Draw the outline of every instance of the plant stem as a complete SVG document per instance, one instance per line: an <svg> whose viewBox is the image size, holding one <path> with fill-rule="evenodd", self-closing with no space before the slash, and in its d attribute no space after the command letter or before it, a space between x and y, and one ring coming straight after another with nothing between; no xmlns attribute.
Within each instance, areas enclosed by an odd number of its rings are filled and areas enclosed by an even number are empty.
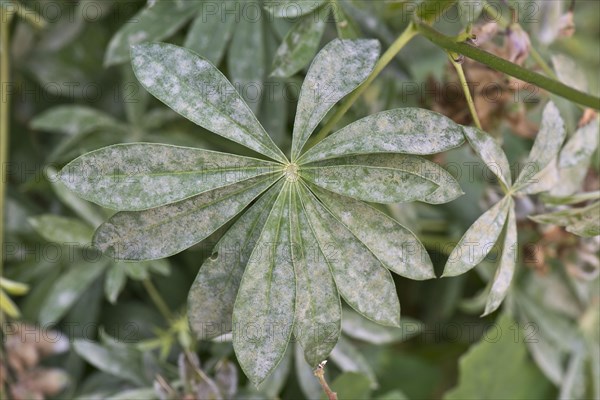
<svg viewBox="0 0 600 400"><path fill-rule="evenodd" d="M366 80L347 97L321 130L316 135L313 143L317 143L328 135L334 127L361 95L370 85L375 79L409 41L418 33L412 21L404 31L392 44L379 60L376 64L373 70Z"/></svg>
<svg viewBox="0 0 600 400"><path fill-rule="evenodd" d="M499 71L519 79L537 86L559 96L567 99L575 103L600 110L600 98L579 91L538 73L523 68L518 65L475 47L461 42L457 42L451 37L445 35L435 30L428 25L416 20L415 25L420 33L433 43L447 50L464 55Z"/></svg>
<svg viewBox="0 0 600 400"><path fill-rule="evenodd" d="M13 14L0 7L0 44L0 93L2 93L4 98L0 99L0 277L3 272L4 250L4 223L5 201L5 186L7 182L7 172L9 137L9 97L6 90L10 82L9 35L9 24Z"/></svg>
<svg viewBox="0 0 600 400"><path fill-rule="evenodd" d="M164 300L152 282L150 278L145 278L142 282L148 294L155 305L163 317L169 322L173 320L173 316L169 308Z"/></svg>
<svg viewBox="0 0 600 400"><path fill-rule="evenodd" d="M43 29L46 25L46 20L40 15L36 12L23 6L19 1L14 0L11 2L14 7L14 10L19 17L26 21L34 27L38 29Z"/></svg>
<svg viewBox="0 0 600 400"><path fill-rule="evenodd" d="M459 77L465 96L471 114L474 122L477 127L482 130L482 128L475 106L462 66L461 62L457 62L449 55L450 60L456 71Z"/></svg>
<svg viewBox="0 0 600 400"><path fill-rule="evenodd" d="M557 80L558 78L554 72L550 67L545 61L537 50L532 46L530 49L530 54L535 61L550 78Z"/></svg>
<svg viewBox="0 0 600 400"><path fill-rule="evenodd" d="M324 367L326 363L326 361L322 361L324 362L320 363L313 373L318 379L328 399L329 400L338 400L337 393L332 391L327 382L325 378L324 371Z"/></svg>

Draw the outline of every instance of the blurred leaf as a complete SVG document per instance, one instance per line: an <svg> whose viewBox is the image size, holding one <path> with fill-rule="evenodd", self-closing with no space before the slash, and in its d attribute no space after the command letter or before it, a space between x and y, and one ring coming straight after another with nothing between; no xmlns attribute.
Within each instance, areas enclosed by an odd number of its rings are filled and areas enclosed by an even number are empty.
<svg viewBox="0 0 600 400"><path fill-rule="evenodd" d="M122 124L111 116L99 110L90 107L79 105L60 105L45 111L31 120L30 125L32 129L66 134L72 136L85 134L101 128L124 130Z"/></svg>
<svg viewBox="0 0 600 400"><path fill-rule="evenodd" d="M445 399L458 399L462 400L473 399L503 399L514 398L529 399L546 398L550 393L551 385L534 365L528 360L526 345L521 341L515 341L512 331L521 329L511 318L504 314L499 317L494 328L494 333L487 333L479 343L472 346L470 350L460 359L460 372L458 386L446 393Z"/></svg>
<svg viewBox="0 0 600 400"><path fill-rule="evenodd" d="M342 321L342 329L345 334L355 339L362 340L369 343L380 345L401 342L420 334L423 328L423 324L409 317L402 317L399 328L381 326L368 320L356 313L348 309L344 309Z"/></svg>
<svg viewBox="0 0 600 400"><path fill-rule="evenodd" d="M363 374L368 378L369 386L372 390L378 387L377 379L373 370L365 358L351 342L343 336L341 336L336 346L331 354L331 359L342 371L349 372L359 372Z"/></svg>
<svg viewBox="0 0 600 400"><path fill-rule="evenodd" d="M328 1L326 0L264 0L264 7L272 16L279 18L293 18L310 13L318 8Z"/></svg>
<svg viewBox="0 0 600 400"><path fill-rule="evenodd" d="M83 247L90 247L93 234L93 229L88 225L75 218L69 218L51 214L31 217L28 220L35 230L39 234L46 240L62 245L75 245Z"/></svg>
<svg viewBox="0 0 600 400"><path fill-rule="evenodd" d="M151 6L146 6L122 26L122 27L111 39L105 54L104 61L104 66L110 66L128 61L130 57L130 47L138 44L144 42L161 40L167 38L173 34L190 19L194 16L194 11L203 3L194 1L186 2L160 0Z"/></svg>
<svg viewBox="0 0 600 400"><path fill-rule="evenodd" d="M273 61L271 76L284 78L289 77L295 74L311 62L317 51L326 26L325 21L312 15L302 17L298 22L297 21L287 33L277 51Z"/></svg>
<svg viewBox="0 0 600 400"><path fill-rule="evenodd" d="M44 325L51 324L57 324L69 309L77 302L80 297L89 287L104 271L107 264L106 260L100 259L95 262L79 263L72 265L70 269L57 280L41 308L39 314L39 322Z"/></svg>
<svg viewBox="0 0 600 400"><path fill-rule="evenodd" d="M339 400L369 399L371 396L370 381L368 377L360 373L350 372L346 372L337 377L330 385L331 390L336 393ZM321 397L322 399L326 399L324 392Z"/></svg>
<svg viewBox="0 0 600 400"><path fill-rule="evenodd" d="M379 42L375 40L364 40L350 41L336 39L324 46L314 59L307 73L300 92L293 132L293 139L291 155L292 162L296 160L300 154L306 142L319 123L336 103L360 85L371 73L379 56L380 48Z"/></svg>
<svg viewBox="0 0 600 400"><path fill-rule="evenodd" d="M188 32L183 46L192 50L208 60L215 65L219 65L225 53L227 45L232 36L236 26L234 15L229 13L217 12L201 12L195 18ZM233 7L233 2L227 0L220 3L222 8ZM209 7L205 7L203 11L208 11Z"/></svg>
<svg viewBox="0 0 600 400"><path fill-rule="evenodd" d="M310 399L319 398L322 392L322 388L317 379L314 375L313 370L308 364L305 359L303 350L299 343L294 344L295 352L294 356L295 364L295 371L299 386L306 398Z"/></svg>
<svg viewBox="0 0 600 400"><path fill-rule="evenodd" d="M118 297L121 292L125 286L127 277L126 278L125 270L121 263L113 263L109 268L106 275L104 287L107 300L113 304L115 304Z"/></svg>
<svg viewBox="0 0 600 400"><path fill-rule="evenodd" d="M332 10L338 36L341 39L356 39L361 37L361 33L359 28L354 20L350 18L344 10L343 5L345 2L340 1L336 1L332 3Z"/></svg>
<svg viewBox="0 0 600 400"><path fill-rule="evenodd" d="M600 227L598 223L598 217L600 214L600 202L596 202L587 206L580 208L574 208L543 214L533 216L529 216L529 218L539 223L556 225L566 227L566 230L579 236L588 237L592 237L600 235Z"/></svg>

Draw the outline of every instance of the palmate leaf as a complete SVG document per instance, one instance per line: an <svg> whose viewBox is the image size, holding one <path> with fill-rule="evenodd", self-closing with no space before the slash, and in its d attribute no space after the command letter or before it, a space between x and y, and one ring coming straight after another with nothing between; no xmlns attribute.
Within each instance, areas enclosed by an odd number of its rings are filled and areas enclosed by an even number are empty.
<svg viewBox="0 0 600 400"><path fill-rule="evenodd" d="M512 179L508 160L504 152L496 140L486 133L474 127L464 127L464 133L467 138L469 143L476 153L484 162L488 168L504 185L507 188L512 185Z"/></svg>
<svg viewBox="0 0 600 400"><path fill-rule="evenodd" d="M92 242L103 252L118 260L152 260L172 255L199 243L241 213L203 264L189 294L189 319L195 334L206 340L233 331L234 350L243 369L254 385L264 381L285 356L291 334L295 335L308 363L313 366L327 357L337 343L341 328L341 297L361 315L384 326L400 326L400 305L390 270L415 280L435 277L429 256L414 234L386 215L354 198L381 203L416 200L437 204L450 201L463 194L456 180L438 165L420 157L401 153L433 154L462 144L462 128L438 114L413 109L382 112L343 129L322 145L317 144L305 163L291 163L272 141L239 94L214 65L190 51L171 45L155 43L133 46L133 66L136 76L147 90L178 113L205 128L274 160L270 161L196 149L155 144L134 143L103 148L76 159L61 172L62 181L82 197L119 211L97 229ZM333 40L316 57L302 86L294 132L292 156L297 160L307 139L333 104L360 85L372 71L380 48L376 40ZM118 272L111 271L109 298L115 299L125 278ZM371 142L361 139L372 132L375 139Z"/></svg>

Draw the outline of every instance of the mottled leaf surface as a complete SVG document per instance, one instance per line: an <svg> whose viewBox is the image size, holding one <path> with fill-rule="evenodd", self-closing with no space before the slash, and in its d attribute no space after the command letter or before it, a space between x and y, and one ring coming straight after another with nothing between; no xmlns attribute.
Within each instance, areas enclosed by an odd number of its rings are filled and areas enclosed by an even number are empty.
<svg viewBox="0 0 600 400"><path fill-rule="evenodd" d="M361 84L369 75L373 69L379 55L380 45L377 40L342 40L336 39L327 44L315 57L309 69L302 86L299 97L293 132L293 139L291 156L293 160L297 159L304 145L311 134L330 109L340 100Z"/></svg>
<svg viewBox="0 0 600 400"><path fill-rule="evenodd" d="M130 46L144 42L161 40L170 36L173 34L190 19L194 16L195 11L199 8L200 2L192 1L167 1L161 0L150 6L146 6L128 21L122 25L121 29L112 37L105 54L104 65L109 66L121 63L129 60L130 54Z"/></svg>
<svg viewBox="0 0 600 400"><path fill-rule="evenodd" d="M433 267L429 256L425 248L412 232L387 215L363 202L338 195L334 193L316 188L312 189L322 203L326 206L330 213L351 232L359 240L369 249L385 267L398 274L411 279L420 280L435 278Z"/></svg>
<svg viewBox="0 0 600 400"><path fill-rule="evenodd" d="M292 332L295 304L295 281L290 242L289 200L290 188L289 184L284 186L272 209L246 267L235 303L233 314L233 341L235 352L241 367L252 383L257 385L267 378L277 366L284 355Z"/></svg>
<svg viewBox="0 0 600 400"><path fill-rule="evenodd" d="M214 248L212 254L203 264L188 294L188 318L192 329L200 339L205 340L211 339L231 331L233 307L243 274L253 249L257 242L277 196L283 184L281 180L255 202L235 223L219 241Z"/></svg>
<svg viewBox="0 0 600 400"><path fill-rule="evenodd" d="M272 173L281 168L274 163L230 154L210 151L201 149L149 143L135 143L110 146L84 154L64 167L60 175L62 182L69 188L83 198L108 208L120 210L135 211L149 209L182 200L207 191L233 184L255 177Z"/></svg>
<svg viewBox="0 0 600 400"><path fill-rule="evenodd" d="M463 127L464 133L468 140L470 145L476 153L484 162L490 171L508 188L512 185L512 179L508 160L504 152L498 142L489 134L479 129L472 127Z"/></svg>
<svg viewBox="0 0 600 400"><path fill-rule="evenodd" d="M114 259L133 260L149 260L163 258L178 253L203 240L245 208L248 204L274 182L275 177L265 178L261 177L207 192L179 202L143 211L131 211L119 212L99 227L94 236L94 245Z"/></svg>
<svg viewBox="0 0 600 400"><path fill-rule="evenodd" d="M273 62L271 76L286 78L295 74L307 65L313 58L317 51L326 26L325 21L312 15L309 15L302 18L292 26L284 38L277 50Z"/></svg>
<svg viewBox="0 0 600 400"><path fill-rule="evenodd" d="M600 235L600 226L599 222L600 216L600 202L596 202L585 207L562 210L549 213L530 216L529 218L539 223L557 225L566 227L566 230L580 236L589 237Z"/></svg>
<svg viewBox="0 0 600 400"><path fill-rule="evenodd" d="M412 201L425 198L440 187L427 175L427 171L421 169L416 157L397 154L374 154L338 158L302 166L301 175L310 182L336 193L361 200L378 203L391 203Z"/></svg>
<svg viewBox="0 0 600 400"><path fill-rule="evenodd" d="M383 325L392 326L398 326L400 318L400 305L397 297L394 283L390 273L368 249L365 245L356 238L351 232L332 216L326 208L305 187L301 187L301 199L311 227L321 250L325 256L332 272L340 294L349 305L362 315Z"/></svg>
<svg viewBox="0 0 600 400"><path fill-rule="evenodd" d="M425 155L441 152L460 146L464 141L463 131L461 127L445 116L431 111L417 108L403 108L385 111L365 117L337 131L311 148L299 158L299 163L307 163L341 156L374 153L399 153Z"/></svg>
<svg viewBox="0 0 600 400"><path fill-rule="evenodd" d="M443 277L459 275L466 272L479 264L492 249L503 229L509 210L511 202L510 197L505 197L486 212L473 223L460 240L450 255L444 269Z"/></svg>
<svg viewBox="0 0 600 400"><path fill-rule="evenodd" d="M563 142L566 136L565 126L558 109L552 102L549 102L544 109L540 128L528 159L525 164L525 167L520 174L515 183L516 188L521 189L535 181L537 174L544 170L548 164L556 158Z"/></svg>
<svg viewBox="0 0 600 400"><path fill-rule="evenodd" d="M500 305L506 296L510 287L516 266L517 242L517 227L513 201L511 200L508 206L509 208L506 225L502 250L501 251L500 260L492 284L483 315L487 315L495 311Z"/></svg>
<svg viewBox="0 0 600 400"><path fill-rule="evenodd" d="M294 331L295 336L304 350L305 359L313 369L322 361L326 359L337 342L341 328L341 303L331 271L315 237L311 229L306 215L299 198L300 194L295 188L292 193L290 212L292 257L296 281L296 311Z"/></svg>
<svg viewBox="0 0 600 400"><path fill-rule="evenodd" d="M136 45L132 49L132 63L137 78L148 91L172 109L191 121L208 130L281 162L285 162L286 158L264 130L248 106L242 99L234 87L217 68L205 59L190 51L177 46L161 43Z"/></svg>
<svg viewBox="0 0 600 400"><path fill-rule="evenodd" d="M326 0L266 0L264 3L264 7L272 16L279 18L293 18L310 13L328 1Z"/></svg>

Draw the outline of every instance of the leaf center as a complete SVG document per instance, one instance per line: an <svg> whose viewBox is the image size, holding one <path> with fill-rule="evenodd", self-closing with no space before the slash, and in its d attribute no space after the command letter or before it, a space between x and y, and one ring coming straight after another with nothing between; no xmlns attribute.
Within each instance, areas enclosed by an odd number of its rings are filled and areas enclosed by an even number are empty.
<svg viewBox="0 0 600 400"><path fill-rule="evenodd" d="M298 165L294 163L291 163L287 164L284 171L286 179L289 182L295 182L298 180L299 176L298 172L299 170Z"/></svg>

